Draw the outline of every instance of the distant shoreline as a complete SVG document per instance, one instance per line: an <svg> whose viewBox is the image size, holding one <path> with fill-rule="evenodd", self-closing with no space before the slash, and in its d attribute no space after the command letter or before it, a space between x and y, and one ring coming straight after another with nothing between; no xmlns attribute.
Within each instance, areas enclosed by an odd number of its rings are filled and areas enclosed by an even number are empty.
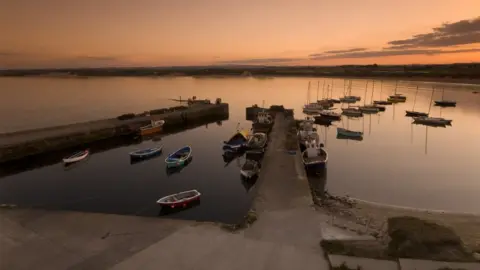
<svg viewBox="0 0 480 270"><path fill-rule="evenodd" d="M130 68L94 68L72 69L0 70L0 77L33 77L66 78L123 77L181 77L185 76L196 78L241 78L253 77L259 79L263 79L283 77L313 77L373 79L436 82L461 83L475 85L480 84L480 64L452 64L448 65L426 65L404 66L379 66L375 65L361 66L346 66L324 67L315 66L297 67L250 66L214 67L184 67Z"/></svg>

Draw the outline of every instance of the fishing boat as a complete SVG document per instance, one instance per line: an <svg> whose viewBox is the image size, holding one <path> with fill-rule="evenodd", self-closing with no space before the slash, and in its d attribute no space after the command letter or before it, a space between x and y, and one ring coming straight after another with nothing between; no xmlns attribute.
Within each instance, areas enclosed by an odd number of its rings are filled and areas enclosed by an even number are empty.
<svg viewBox="0 0 480 270"><path fill-rule="evenodd" d="M333 111L324 110L319 113L319 115L325 118L328 118L334 120L341 120L341 114L333 112Z"/></svg>
<svg viewBox="0 0 480 270"><path fill-rule="evenodd" d="M248 140L249 135L249 131L245 130L239 130L239 125L237 125L237 131L228 141L224 141L224 144L223 149L226 151L237 151L244 147L246 144Z"/></svg>
<svg viewBox="0 0 480 270"><path fill-rule="evenodd" d="M445 100L444 97L444 88L442 91L442 99L440 100L434 101L436 106L449 107L455 107L457 102L453 100Z"/></svg>
<svg viewBox="0 0 480 270"><path fill-rule="evenodd" d="M201 193L199 191L195 190L188 190L190 191L185 191L169 195L161 198L157 200L157 204L168 207L172 208L181 207L187 207L189 203L200 200Z"/></svg>
<svg viewBox="0 0 480 270"><path fill-rule="evenodd" d="M179 167L185 165L191 157L192 153L192 148L189 146L185 146L170 154L165 160L166 165L167 163L167 167Z"/></svg>
<svg viewBox="0 0 480 270"><path fill-rule="evenodd" d="M419 87L417 86L416 92L412 109L411 111L407 110L406 111L406 116L416 116L414 117L423 116L428 116L429 113L422 112L416 111L415 110L416 101L418 93ZM433 96L433 91L432 94Z"/></svg>
<svg viewBox="0 0 480 270"><path fill-rule="evenodd" d="M273 118L268 112L262 111L260 112L258 112L256 118L254 122L256 123L269 125L273 123Z"/></svg>
<svg viewBox="0 0 480 270"><path fill-rule="evenodd" d="M63 158L63 162L66 164L77 162L85 159L89 154L89 150L84 150L75 153L65 158Z"/></svg>
<svg viewBox="0 0 480 270"><path fill-rule="evenodd" d="M414 123L430 125L451 125L452 121L453 120L446 119L439 117L432 117L424 116L421 116L417 117L413 117L414 121Z"/></svg>
<svg viewBox="0 0 480 270"><path fill-rule="evenodd" d="M137 158L141 159L151 157L156 155L162 152L163 146L159 146L157 147L150 148L146 149L143 149L131 152L129 154L131 158Z"/></svg>
<svg viewBox="0 0 480 270"><path fill-rule="evenodd" d="M315 141L306 144L306 148L302 153L302 157L303 163L307 171L314 170L312 171L317 171L325 168L328 160L328 155L327 151L323 148L324 146L323 144L317 145Z"/></svg>
<svg viewBox="0 0 480 270"><path fill-rule="evenodd" d="M360 109L352 107L347 107L349 108L342 108L342 114L343 114L350 117L361 117L363 116L363 112Z"/></svg>
<svg viewBox="0 0 480 270"><path fill-rule="evenodd" d="M254 160L246 159L240 171L241 176L246 178L249 179L255 176L257 176L260 170L259 164L258 162Z"/></svg>
<svg viewBox="0 0 480 270"><path fill-rule="evenodd" d="M343 128L337 127L337 135L339 135L349 137L363 137L363 132L358 131L354 131Z"/></svg>
<svg viewBox="0 0 480 270"><path fill-rule="evenodd" d="M315 121L315 125L316 124L327 126L332 124L333 120L331 118L327 118L322 116L314 116Z"/></svg>
<svg viewBox="0 0 480 270"><path fill-rule="evenodd" d="M248 140L246 144L246 148L251 149L262 149L266 146L268 139L267 134L263 133L254 133L253 135L249 136Z"/></svg>
<svg viewBox="0 0 480 270"><path fill-rule="evenodd" d="M165 123L165 121L163 120L159 120L157 121L151 120L151 123L148 125L144 126L140 128L140 133L143 137L144 136L156 133L161 131L163 126Z"/></svg>

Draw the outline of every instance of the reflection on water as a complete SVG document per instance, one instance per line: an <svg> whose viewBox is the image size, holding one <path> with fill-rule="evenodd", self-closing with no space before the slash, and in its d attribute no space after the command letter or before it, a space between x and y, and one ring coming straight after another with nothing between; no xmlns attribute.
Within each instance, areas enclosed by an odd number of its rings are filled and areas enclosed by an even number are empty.
<svg viewBox="0 0 480 270"><path fill-rule="evenodd" d="M101 78L89 80L64 80L48 78L0 78L0 132L90 120L175 105L169 98L195 96L214 100L217 96L230 104L230 120L222 123L222 128L213 123L187 132L161 138L166 152L193 142L195 160L180 173L167 177L162 157L130 166L127 153L135 148L147 147L154 142L144 141L136 145L127 139L104 151L94 152L86 163L67 171L53 164L73 151L61 153L57 158L28 159L22 164L0 169L0 201L16 198L29 205L37 203L59 205L69 209L88 209L96 211L134 213L141 210L144 215L157 215L159 209L150 204L161 196L196 187L204 195L200 206L174 214L173 216L216 220L229 219L248 208L251 191L246 194L244 184L239 179L239 168L244 156L235 159L226 166L221 148L221 143L232 135L238 122L245 123L245 107L265 101L265 105L282 104L287 108L293 108L297 119L305 118L301 107L305 104L308 82L331 85L330 98L340 98L344 93L342 78L278 78L263 80L252 78L205 79L183 78L166 79L158 78ZM368 115L356 120L344 117L329 127L318 126L317 130L329 153L327 187L330 193L340 195L347 194L360 199L396 205L454 211L480 212L480 172L477 168L480 157L480 145L476 140L480 135L480 128L475 124L480 122L480 95L471 94L475 91L480 92L480 86L439 83L399 81L397 92L407 96L407 102L386 106L386 111ZM430 116L453 119L454 124L443 129L412 124L412 118L404 116L406 110L412 110L417 84L419 89L414 110L428 112L433 86L437 89L445 88L445 98L457 100L457 106L444 108L431 105ZM377 82L365 92L366 80L353 80L351 94L363 97L360 106L372 100L385 100L394 93L396 81ZM337 140L336 126L364 132L363 141ZM433 99L441 99L441 93L435 91ZM29 168L29 172L17 173ZM337 112L342 105L336 104Z"/></svg>

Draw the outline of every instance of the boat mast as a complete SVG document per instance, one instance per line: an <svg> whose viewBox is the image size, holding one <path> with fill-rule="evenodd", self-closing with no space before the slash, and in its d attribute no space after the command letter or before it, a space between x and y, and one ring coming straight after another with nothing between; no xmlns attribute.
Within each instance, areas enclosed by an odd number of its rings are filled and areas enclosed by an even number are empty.
<svg viewBox="0 0 480 270"><path fill-rule="evenodd" d="M397 79L394 92L395 96L397 94L398 80Z"/></svg>
<svg viewBox="0 0 480 270"><path fill-rule="evenodd" d="M324 79L322 90L322 100L323 98L323 97L325 89L325 81Z"/></svg>
<svg viewBox="0 0 480 270"><path fill-rule="evenodd" d="M373 80L372 92L371 97L371 103L373 104L374 89L375 85L375 80Z"/></svg>
<svg viewBox="0 0 480 270"><path fill-rule="evenodd" d="M436 88L432 87L432 93L429 106L428 115L430 115L431 108L433 99L433 97L435 89Z"/></svg>
<svg viewBox="0 0 480 270"><path fill-rule="evenodd" d="M383 80L381 80L381 88L380 97L380 101L382 99L383 85Z"/></svg>
<svg viewBox="0 0 480 270"><path fill-rule="evenodd" d="M416 93L414 100L412 111L414 111L415 106L416 102L416 100L419 88L417 84Z"/></svg>
<svg viewBox="0 0 480 270"><path fill-rule="evenodd" d="M307 94L307 104L311 103L310 102L309 98L310 100L310 86L311 82L309 81L308 85Z"/></svg>
<svg viewBox="0 0 480 270"><path fill-rule="evenodd" d="M317 81L317 102L319 99L318 100L319 97L319 81Z"/></svg>
<svg viewBox="0 0 480 270"><path fill-rule="evenodd" d="M368 81L367 81L365 90L364 105L365 107L366 103L366 101L368 86Z"/></svg>

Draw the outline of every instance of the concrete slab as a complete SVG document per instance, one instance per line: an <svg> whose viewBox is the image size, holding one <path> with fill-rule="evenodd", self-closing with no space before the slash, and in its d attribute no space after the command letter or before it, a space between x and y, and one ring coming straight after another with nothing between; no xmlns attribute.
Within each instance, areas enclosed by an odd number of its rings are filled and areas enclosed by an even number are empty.
<svg viewBox="0 0 480 270"><path fill-rule="evenodd" d="M352 232L338 228L328 224L323 224L321 228L322 235L322 239L327 240L374 240L376 239L372 236L368 235L360 235L353 232Z"/></svg>
<svg viewBox="0 0 480 270"><path fill-rule="evenodd" d="M463 270L480 270L480 263L469 263L447 262L433 261L425 260L403 259L399 259L401 270L438 270L442 268L446 268L454 270L460 269Z"/></svg>
<svg viewBox="0 0 480 270"><path fill-rule="evenodd" d="M363 270L398 270L398 262L393 261L381 260L372 259L366 258L353 257L340 255L328 255L329 260L332 267L338 267L344 264L349 268L353 269L357 269L359 266Z"/></svg>

